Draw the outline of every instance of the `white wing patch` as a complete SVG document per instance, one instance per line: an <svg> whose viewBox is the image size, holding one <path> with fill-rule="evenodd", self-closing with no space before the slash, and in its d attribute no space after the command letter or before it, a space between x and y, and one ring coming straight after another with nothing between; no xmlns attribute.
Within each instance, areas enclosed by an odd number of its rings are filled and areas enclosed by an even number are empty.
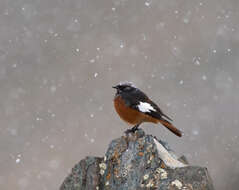
<svg viewBox="0 0 239 190"><path fill-rule="evenodd" d="M157 112L156 111L149 103L144 102L140 102L139 106L138 104L137 106L140 111L146 113L144 112L149 112L153 111Z"/></svg>

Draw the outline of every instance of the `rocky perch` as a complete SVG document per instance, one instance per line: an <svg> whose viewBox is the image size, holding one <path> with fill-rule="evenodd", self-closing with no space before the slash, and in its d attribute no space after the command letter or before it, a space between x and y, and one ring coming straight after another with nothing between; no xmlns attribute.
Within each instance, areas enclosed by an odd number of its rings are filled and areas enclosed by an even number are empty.
<svg viewBox="0 0 239 190"><path fill-rule="evenodd" d="M76 164L71 173L64 181L59 190L141 190L145 189L154 190L174 190L178 189L187 190L214 190L212 181L206 168L195 166L190 166L184 157L178 158L169 147L166 143L150 135L146 135L142 129L140 129L134 134L116 139L111 142L104 158L98 157L87 157Z"/></svg>

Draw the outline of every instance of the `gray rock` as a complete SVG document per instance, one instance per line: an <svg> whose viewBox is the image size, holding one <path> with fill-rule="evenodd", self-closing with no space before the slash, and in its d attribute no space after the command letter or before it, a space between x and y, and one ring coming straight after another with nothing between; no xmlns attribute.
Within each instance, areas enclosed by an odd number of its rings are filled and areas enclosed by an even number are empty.
<svg viewBox="0 0 239 190"><path fill-rule="evenodd" d="M195 166L189 166L185 157L178 158L169 147L167 143L157 139L151 135L145 135L144 131L141 129L132 135L126 136L116 139L111 142L104 158L92 157L88 157L82 160L73 168L71 173L64 181L60 188L60 190L117 190L141 190L145 189L160 190L164 190L168 189L171 190L177 189L188 190L214 190L212 181L206 168Z"/></svg>

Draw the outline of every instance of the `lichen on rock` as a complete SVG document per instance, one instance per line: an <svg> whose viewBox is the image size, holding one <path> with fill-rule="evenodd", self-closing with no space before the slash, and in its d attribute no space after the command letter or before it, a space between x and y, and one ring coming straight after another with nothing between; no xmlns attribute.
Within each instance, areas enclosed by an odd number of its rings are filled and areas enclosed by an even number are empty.
<svg viewBox="0 0 239 190"><path fill-rule="evenodd" d="M151 135L146 135L142 129L139 129L136 133L113 140L110 144L104 158L90 157L84 159L72 169L72 173L67 177L61 186L60 190L92 190L96 189L101 190L134 190L153 189L157 190L170 189L170 190L177 189L209 190L214 190L213 185L206 168L188 165L187 163L182 161L182 159L178 158L165 142L159 140Z"/></svg>

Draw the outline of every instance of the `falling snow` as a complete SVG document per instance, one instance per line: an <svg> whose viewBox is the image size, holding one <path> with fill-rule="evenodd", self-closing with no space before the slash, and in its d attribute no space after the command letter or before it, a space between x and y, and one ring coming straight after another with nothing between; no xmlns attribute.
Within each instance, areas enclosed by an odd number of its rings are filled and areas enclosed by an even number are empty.
<svg viewBox="0 0 239 190"><path fill-rule="evenodd" d="M151 5L150 4L149 2L145 2L145 4L147 7Z"/></svg>
<svg viewBox="0 0 239 190"><path fill-rule="evenodd" d="M90 63L94 63L95 61L95 59L91 59L90 62Z"/></svg>
<svg viewBox="0 0 239 190"><path fill-rule="evenodd" d="M182 80L180 80L179 83L181 85L185 82Z"/></svg>
<svg viewBox="0 0 239 190"><path fill-rule="evenodd" d="M202 78L203 80L207 80L207 76L205 75L203 75Z"/></svg>
<svg viewBox="0 0 239 190"><path fill-rule="evenodd" d="M186 155L190 163L207 167L218 190L238 188L237 178L239 169L238 153L239 141L238 117L239 109L238 66L239 54L238 15L239 9L237 1L188 1L185 7L180 1L159 1L145 0L140 3L136 0L129 1L123 0L109 2L105 0L100 2L62 1L52 0L50 4L46 1L15 1L7 0L1 7L0 58L0 122L1 153L0 178L1 189L57 189L69 170L76 162L89 155L101 155L106 152L107 145L113 138L122 135L127 126L116 114L113 105L114 91L111 87L121 81L132 81L160 106L161 110L174 119L173 123L184 132L184 137L179 140L166 130L149 124L142 124L142 128L148 133L164 139L173 147L174 151ZM147 106L142 108L147 111L151 108Z"/></svg>
<svg viewBox="0 0 239 190"><path fill-rule="evenodd" d="M200 62L201 58L199 57L194 57L193 60L194 65L200 66L198 65L202 64Z"/></svg>

